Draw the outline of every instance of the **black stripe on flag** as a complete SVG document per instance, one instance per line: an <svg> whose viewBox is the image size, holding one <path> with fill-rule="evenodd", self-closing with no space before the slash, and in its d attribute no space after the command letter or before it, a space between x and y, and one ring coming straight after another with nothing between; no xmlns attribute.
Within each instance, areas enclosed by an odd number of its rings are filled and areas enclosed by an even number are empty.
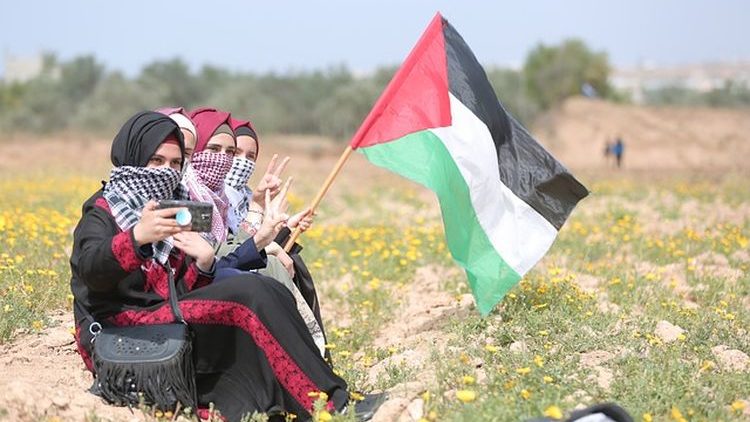
<svg viewBox="0 0 750 422"><path fill-rule="evenodd" d="M503 183L517 196L527 203L559 230L577 203L588 194L588 190L579 182L550 154L506 111L498 99L483 69L470 49L463 39L448 21L443 20L443 30L447 59L449 91L469 109L489 128L496 147L500 176Z"/></svg>

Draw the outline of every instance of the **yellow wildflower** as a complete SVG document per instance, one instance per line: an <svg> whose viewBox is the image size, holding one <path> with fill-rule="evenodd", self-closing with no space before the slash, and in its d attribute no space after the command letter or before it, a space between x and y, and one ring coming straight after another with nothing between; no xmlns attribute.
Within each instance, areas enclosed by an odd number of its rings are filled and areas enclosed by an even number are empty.
<svg viewBox="0 0 750 422"><path fill-rule="evenodd" d="M563 418L563 413L559 407L554 405L551 405L553 406L549 406L544 412L543 415L547 417L552 419L559 420Z"/></svg>
<svg viewBox="0 0 750 422"><path fill-rule="evenodd" d="M467 403L475 401L476 397L476 393L474 391L470 390L458 390L456 393L456 397L461 401L465 403Z"/></svg>

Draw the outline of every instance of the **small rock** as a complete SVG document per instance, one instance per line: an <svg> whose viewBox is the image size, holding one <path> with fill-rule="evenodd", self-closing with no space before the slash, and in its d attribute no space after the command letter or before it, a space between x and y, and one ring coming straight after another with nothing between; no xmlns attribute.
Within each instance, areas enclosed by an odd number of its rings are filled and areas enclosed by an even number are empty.
<svg viewBox="0 0 750 422"><path fill-rule="evenodd" d="M677 340L681 334L685 334L685 330L678 326L672 324L667 321L661 320L663 321L658 322L656 328L654 332L656 336L660 338L664 343L669 343Z"/></svg>
<svg viewBox="0 0 750 422"><path fill-rule="evenodd" d="M509 347L509 350L514 353L524 353L528 352L528 348L525 342L521 341L518 341L511 343Z"/></svg>
<svg viewBox="0 0 750 422"><path fill-rule="evenodd" d="M394 398L385 401L379 408L373 417L371 422L391 422L395 420L400 416L410 403L410 400L402 398Z"/></svg>
<svg viewBox="0 0 750 422"><path fill-rule="evenodd" d="M720 345L710 349L716 358L721 368L726 371L743 372L750 370L750 357L745 353L736 349L730 349L724 345Z"/></svg>
<svg viewBox="0 0 750 422"><path fill-rule="evenodd" d="M68 408L69 404L69 399L61 395L56 395L52 397L52 404L59 409L64 409Z"/></svg>
<svg viewBox="0 0 750 422"><path fill-rule="evenodd" d="M411 382L406 382L398 384L394 386L387 390L390 397L394 398L396 397L405 398L410 400L426 390L425 382L419 381L413 381ZM419 378L423 378L421 375Z"/></svg>
<svg viewBox="0 0 750 422"><path fill-rule="evenodd" d="M417 398L408 405L406 410L411 420L416 421L420 420L424 414L424 402L422 398Z"/></svg>

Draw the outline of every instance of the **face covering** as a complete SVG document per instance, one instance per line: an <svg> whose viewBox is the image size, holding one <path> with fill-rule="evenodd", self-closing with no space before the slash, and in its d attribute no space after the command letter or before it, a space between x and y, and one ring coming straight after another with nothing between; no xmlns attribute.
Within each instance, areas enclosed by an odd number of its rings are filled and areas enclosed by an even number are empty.
<svg viewBox="0 0 750 422"><path fill-rule="evenodd" d="M120 166L112 169L109 180L104 189L103 194L120 229L124 231L129 230L140 221L142 209L149 200L173 199L180 184L181 173L171 168L152 168L128 166ZM166 262L172 247L171 237L162 241L152 244L155 259L162 263Z"/></svg>
<svg viewBox="0 0 750 422"><path fill-rule="evenodd" d="M233 163L233 157L224 153L217 153L209 151L202 151L193 155L191 159L191 164L200 182L213 192L218 192L224 184L224 180L231 168Z"/></svg>
<svg viewBox="0 0 750 422"><path fill-rule="evenodd" d="M247 185L249 179L253 174L255 167L255 162L244 157L234 157L232 166L225 180L226 185L235 189L235 190L242 191Z"/></svg>

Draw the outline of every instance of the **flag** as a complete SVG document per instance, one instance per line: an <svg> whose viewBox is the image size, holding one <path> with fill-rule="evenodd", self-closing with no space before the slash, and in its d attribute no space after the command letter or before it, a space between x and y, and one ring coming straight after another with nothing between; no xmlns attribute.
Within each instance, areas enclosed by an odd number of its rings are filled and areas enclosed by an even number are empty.
<svg viewBox="0 0 750 422"><path fill-rule="evenodd" d="M447 245L453 257L465 270L480 313L487 315L502 298L549 249L561 227L579 200L589 192L503 108L476 57L456 30L438 13L377 101L349 145L364 154L369 161L427 187L436 193L441 207Z"/></svg>

